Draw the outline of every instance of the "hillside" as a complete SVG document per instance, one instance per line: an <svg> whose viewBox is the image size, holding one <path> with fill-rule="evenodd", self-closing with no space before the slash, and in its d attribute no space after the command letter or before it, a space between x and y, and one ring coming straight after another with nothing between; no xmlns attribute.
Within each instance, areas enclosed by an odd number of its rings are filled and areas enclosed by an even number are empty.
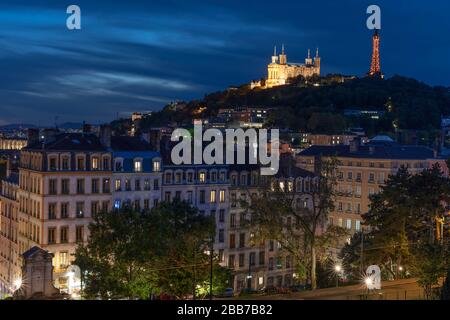
<svg viewBox="0 0 450 320"><path fill-rule="evenodd" d="M343 82L334 81L338 76L329 76L306 82L301 78L289 85L263 90L259 89L251 90L246 86L231 89L206 95L203 99L189 102L185 107L175 110L167 107L153 115L142 124L144 128L148 126L163 125L169 122L176 122L187 125L191 123L192 118L215 116L219 108L240 106L277 108L278 112L271 112L268 125L277 127L308 131L319 133L337 133L351 126L360 126L364 128L371 134L383 132L393 132L396 125L398 129L406 129L431 131L439 128L441 115L450 115L450 96L449 89L444 87L432 87L413 79L397 76L387 79L357 78ZM368 110L377 110L386 112L379 120L361 117L357 118L344 116L345 109ZM204 107L202 113L198 114L199 107ZM313 81L317 86L312 85Z"/></svg>

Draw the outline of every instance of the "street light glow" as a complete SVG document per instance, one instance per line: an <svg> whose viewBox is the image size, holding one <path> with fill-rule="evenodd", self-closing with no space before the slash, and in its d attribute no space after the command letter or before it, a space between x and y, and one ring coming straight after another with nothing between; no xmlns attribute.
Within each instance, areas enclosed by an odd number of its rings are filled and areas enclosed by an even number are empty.
<svg viewBox="0 0 450 320"><path fill-rule="evenodd" d="M14 283L15 290L18 290L22 285L22 279L20 278L16 278L18 279L14 280L13 285Z"/></svg>
<svg viewBox="0 0 450 320"><path fill-rule="evenodd" d="M337 272L341 272L342 268L340 265L335 265L335 271Z"/></svg>
<svg viewBox="0 0 450 320"><path fill-rule="evenodd" d="M365 283L368 287L373 285L373 281L371 277L366 277L364 281Z"/></svg>

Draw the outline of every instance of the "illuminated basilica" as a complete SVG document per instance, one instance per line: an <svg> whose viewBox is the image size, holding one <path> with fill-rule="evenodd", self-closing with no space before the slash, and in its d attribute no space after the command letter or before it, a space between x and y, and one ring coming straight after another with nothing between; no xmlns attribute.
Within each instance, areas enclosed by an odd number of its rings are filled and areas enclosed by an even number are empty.
<svg viewBox="0 0 450 320"><path fill-rule="evenodd" d="M254 81L250 84L252 89L257 87L266 88L271 88L277 86L284 85L288 83L290 79L300 76L307 78L314 76L320 76L321 59L317 48L314 59L311 58L310 50L308 50L308 54L304 64L294 63L289 62L288 63L283 44L281 54L277 56L276 46L274 50L274 54L271 59L271 62L268 66L268 74L264 84L260 81Z"/></svg>

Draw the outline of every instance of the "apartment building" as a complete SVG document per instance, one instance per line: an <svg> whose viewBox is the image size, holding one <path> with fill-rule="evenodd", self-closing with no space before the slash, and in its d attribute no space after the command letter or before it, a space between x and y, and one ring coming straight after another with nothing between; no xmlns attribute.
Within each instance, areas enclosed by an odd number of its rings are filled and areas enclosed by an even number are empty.
<svg viewBox="0 0 450 320"><path fill-rule="evenodd" d="M146 141L139 137L119 136L109 137L112 151L113 161L112 175L113 191L112 195L113 207L117 209L125 206L132 207L138 210L142 209L147 210L155 206L161 199L162 171L162 161L158 152L151 151L150 144Z"/></svg>
<svg viewBox="0 0 450 320"><path fill-rule="evenodd" d="M270 184L273 190L276 183L279 189L293 197L295 205L312 206L304 190L311 184L314 178L314 174L295 166L291 160L289 154L285 154L281 159L279 171L274 177L260 176L259 166L243 165L231 166L229 171L230 183L230 207L229 214L226 218L224 231L226 246L224 254L226 265L234 270L233 276L233 288L238 292L243 289L259 290L266 287L288 287L296 283L295 265L294 260L288 252L282 248L282 244L273 240L257 240L246 222L251 218L240 205L245 202L249 203L257 197L262 187ZM293 216L286 221L293 224Z"/></svg>
<svg viewBox="0 0 450 320"><path fill-rule="evenodd" d="M433 163L438 162L432 149L422 146L400 145L386 139L375 139L366 144L361 144L357 138L348 145L330 146L312 146L297 154L297 165L309 171L316 171L318 162L321 157L328 158L334 155L339 162L338 169L337 194L335 202L335 210L330 214L329 224L347 228L352 234L361 230L362 219L361 215L368 212L370 203L369 196L378 193L390 174L395 174L401 166L407 167L411 173L417 173L428 167Z"/></svg>
<svg viewBox="0 0 450 320"><path fill-rule="evenodd" d="M59 133L54 130L45 130L41 140L34 136L27 147L23 148L20 155L18 199L19 204L18 221L19 219L18 242L19 253L23 253L35 245L54 253L54 277L56 286L63 289L67 286L67 267L71 264L77 244L84 242L88 239L88 226L93 216L103 210L108 210L111 206L111 165L112 155L94 134L74 133Z"/></svg>
<svg viewBox="0 0 450 320"><path fill-rule="evenodd" d="M19 186L19 178L18 174L11 174L8 178L2 181L2 187L0 195L0 298L4 295L11 294L18 288L16 287L21 276L21 257L18 245L18 234L19 220L18 218L19 204L17 195Z"/></svg>

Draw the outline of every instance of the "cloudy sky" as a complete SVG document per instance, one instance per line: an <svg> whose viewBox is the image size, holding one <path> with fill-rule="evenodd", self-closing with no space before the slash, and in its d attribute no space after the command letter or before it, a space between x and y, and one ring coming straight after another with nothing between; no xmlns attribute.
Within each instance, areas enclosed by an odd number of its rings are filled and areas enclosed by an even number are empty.
<svg viewBox="0 0 450 320"><path fill-rule="evenodd" d="M223 89L230 85L242 84L264 76L274 45L284 43L290 61L302 62L308 49L319 47L322 58L323 73L337 73L363 75L369 68L371 45L371 33L366 27L366 7L371 4L380 5L382 12L382 68L388 77L397 74L414 77L432 85L450 85L450 21L447 17L450 10L449 0L375 0L309 0L282 1L250 0L182 0L146 1L60 0L48 1L0 0L0 124L23 122L41 125L71 121L84 121L95 122L111 120L122 112L149 110L157 110L171 100L200 98L206 93ZM82 18L82 30L71 31L66 28L66 8L72 4L80 5Z"/></svg>

